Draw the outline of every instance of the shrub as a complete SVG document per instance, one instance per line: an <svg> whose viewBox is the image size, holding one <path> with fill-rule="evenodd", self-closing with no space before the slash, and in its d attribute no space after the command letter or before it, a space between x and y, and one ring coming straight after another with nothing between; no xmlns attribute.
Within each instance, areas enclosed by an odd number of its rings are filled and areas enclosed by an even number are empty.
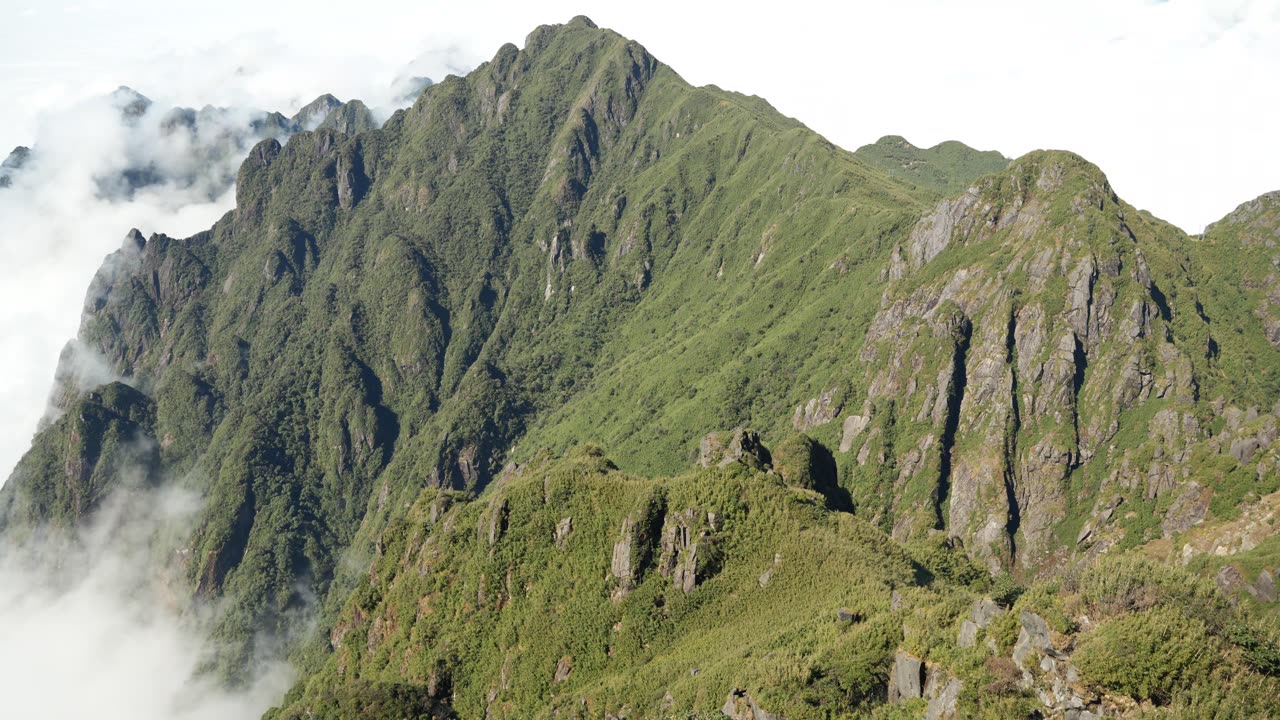
<svg viewBox="0 0 1280 720"><path fill-rule="evenodd" d="M1203 623L1168 607L1159 607L1109 620L1084 637L1074 655L1076 665L1087 680L1100 687L1126 694L1138 699L1164 703L1177 691L1188 687L1208 674L1219 654L1217 643Z"/></svg>
<svg viewBox="0 0 1280 720"><path fill-rule="evenodd" d="M1204 618L1224 618L1229 616L1229 606L1211 583L1177 568L1158 564L1138 557L1122 555L1108 558L1084 569L1066 580L1064 589L1078 593L1086 606L1086 612L1096 619L1173 603L1181 604L1191 613Z"/></svg>

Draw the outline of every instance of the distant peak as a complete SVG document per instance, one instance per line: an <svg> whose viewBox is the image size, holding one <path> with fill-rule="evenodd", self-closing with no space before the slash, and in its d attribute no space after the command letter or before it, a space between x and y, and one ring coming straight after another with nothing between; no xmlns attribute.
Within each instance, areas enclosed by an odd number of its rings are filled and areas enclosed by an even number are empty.
<svg viewBox="0 0 1280 720"><path fill-rule="evenodd" d="M899 135L885 135L872 144L858 148L854 154L863 161L886 172L890 177L913 186L949 195L962 191L978 178L1004 170L1010 161L997 151L978 151L958 141L946 141L929 148L920 148Z"/></svg>
<svg viewBox="0 0 1280 720"><path fill-rule="evenodd" d="M899 135L887 135L882 137L874 143L875 146L890 147L894 147L906 149L920 149L911 143L903 137Z"/></svg>
<svg viewBox="0 0 1280 720"><path fill-rule="evenodd" d="M134 119L146 113L152 103L150 99L130 87L121 85L108 96L113 106L117 108L126 119Z"/></svg>
<svg viewBox="0 0 1280 720"><path fill-rule="evenodd" d="M28 158L30 154L30 148L23 146L17 146L12 151L7 158L0 162L0 168L9 169L16 169L21 168Z"/></svg>
<svg viewBox="0 0 1280 720"><path fill-rule="evenodd" d="M430 77L422 76L400 77L391 84L396 94L395 101L399 104L412 103L428 88L435 83Z"/></svg>
<svg viewBox="0 0 1280 720"><path fill-rule="evenodd" d="M1269 240L1273 243L1279 234L1275 228L1280 227L1280 190L1265 193L1238 206L1219 221L1209 224L1205 229L1204 235L1217 235L1234 229L1247 241Z"/></svg>
<svg viewBox="0 0 1280 720"><path fill-rule="evenodd" d="M298 110L291 119L304 129L309 130L318 126L335 110L342 107L343 103L331 94L324 93Z"/></svg>
<svg viewBox="0 0 1280 720"><path fill-rule="evenodd" d="M594 29L598 29L598 26L588 17L584 15L578 15L571 19L568 25L571 26L579 25Z"/></svg>
<svg viewBox="0 0 1280 720"><path fill-rule="evenodd" d="M144 249L147 241L143 234L136 228L131 228L125 236L122 246L122 250L126 252L135 252Z"/></svg>
<svg viewBox="0 0 1280 720"><path fill-rule="evenodd" d="M347 135L353 135L379 127L372 113L363 102L357 99L353 99L328 113L315 129L331 129Z"/></svg>

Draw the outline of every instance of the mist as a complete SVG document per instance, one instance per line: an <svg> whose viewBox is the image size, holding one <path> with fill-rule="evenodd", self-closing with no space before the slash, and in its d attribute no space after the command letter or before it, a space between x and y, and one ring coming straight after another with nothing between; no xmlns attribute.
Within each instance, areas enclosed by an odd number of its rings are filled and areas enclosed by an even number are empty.
<svg viewBox="0 0 1280 720"><path fill-rule="evenodd" d="M89 524L69 535L42 528L20 545L11 541L0 545L0 695L6 717L79 720L88 716L108 720L231 720L256 718L281 698L295 677L281 658L263 657L255 662L250 686L230 691L199 671L212 650L201 629L217 615L217 607L197 609L185 601L181 582L181 532L200 506L194 495L163 489L114 496Z"/></svg>
<svg viewBox="0 0 1280 720"><path fill-rule="evenodd" d="M88 285L106 256L120 248L130 228L182 238L203 231L234 207L234 180L244 156L260 136L286 137L259 123L271 110L289 116L324 91L366 102L379 122L410 102L429 78L466 70L452 47L427 51L418 59L354 81L357 65L333 87L310 91L327 79L321 66L313 78L298 77L296 63L274 63L284 48L234 44L207 52L196 62L153 63L153 71L112 81L131 85L153 102L140 113L131 91L96 87L40 112L27 136L0 139L0 161L15 144L33 149L0 192L0 481L4 485L42 421L55 419L62 399L52 395L60 354L67 360L57 385L78 394L121 377L95 353L75 342ZM216 653L207 631L218 619L219 603L192 603L183 552L202 503L197 492L137 489L140 484L124 482L84 526L71 531L40 528L30 534L9 528L0 534L0 715L18 718L230 720L257 718L280 699L295 679L278 638L257 637L247 686L230 689L203 670ZM194 105L193 112L171 113L181 105ZM192 88L207 90L207 97L191 97ZM291 76L272 67L295 68Z"/></svg>
<svg viewBox="0 0 1280 720"><path fill-rule="evenodd" d="M246 128L273 110L289 116L317 96L284 91L290 79L270 70L274 56L287 51L270 46L248 50L235 44L209 51L196 82L215 100L231 98L242 104L216 109L195 102L198 134L174 127L177 98L190 99L182 84L192 82L189 69L167 75L153 71L143 75L158 87L135 87L153 102L141 115L125 113L132 95L122 90L84 97L39 114L33 136L10 139L33 150L23 167L9 176L10 187L0 189L0 366L0 482L4 483L29 444L46 407L60 351L77 335L86 288L106 255L119 248L128 230L138 228L145 237L157 231L179 239L207 229L234 206L234 179L240 164L258 136L246 135ZM411 61L364 78L364 93L338 97L364 100L379 122L413 101L412 89L420 89L421 78L466 71L458 50L448 45L426 51ZM316 84L316 78L291 78L299 89ZM341 77L343 87L353 87L352 78ZM0 160L9 153L9 145L0 147ZM268 130L259 134L288 138Z"/></svg>

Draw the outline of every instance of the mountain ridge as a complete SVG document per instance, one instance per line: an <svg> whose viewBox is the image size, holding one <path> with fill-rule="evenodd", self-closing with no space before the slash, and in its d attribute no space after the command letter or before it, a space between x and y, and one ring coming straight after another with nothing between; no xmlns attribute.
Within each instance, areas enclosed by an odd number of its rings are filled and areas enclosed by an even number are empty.
<svg viewBox="0 0 1280 720"><path fill-rule="evenodd" d="M1277 489L1276 400L1280 399L1267 275L1231 290L1249 272L1208 252L1217 243L1268 251L1231 231L1274 227L1246 212L1197 240L1124 204L1098 167L1067 151L1037 151L1012 160L949 145L963 163L887 139L892 147L933 158L928 177L897 178L859 152L845 152L758 99L686 83L637 43L578 18L563 26L542 26L469 74L432 85L379 128L355 118L255 144L236 177L236 207L208 231L184 240L132 233L90 286L79 342L130 384L80 392L74 355L64 354L59 410L0 493L0 530L13 534L46 522L75 525L125 466L144 468L145 484L179 483L207 497L177 575L192 601L229 604L212 631L226 643L218 666L233 678L253 654L256 632L289 635L310 594L320 597L321 638L295 642L305 675L277 716L336 716L360 706L446 717L641 713L725 706L724 715L904 714L1130 712L1127 702L1185 710L1203 698L1262 697L1268 686L1266 633L1242 639L1213 623L1202 636L1227 659L1215 686L1172 672L1153 696L1108 669L1101 639L1140 623L1178 623L1137 600L1117 611L1088 568L1230 522ZM1110 566L1193 617L1198 606L1172 588L1201 579L1122 560ZM777 613L780 628L723 648L727 628L697 614L703 602L729 613ZM798 531L872 593L861 607L791 535ZM1273 558L1266 542L1235 547L1256 591ZM530 624L572 606L582 639ZM1084 670L1090 690L1046 685L1028 657L1066 677ZM770 584L815 593L790 616ZM1082 641L1078 669L1040 628ZM963 615L985 595L998 597L1005 619ZM951 638L963 619L990 636L990 647ZM681 644L685 632L720 637L719 643ZM626 680L651 660L654 667L629 691ZM542 587L539 572L559 574L561 586ZM468 629L485 625L497 644Z"/></svg>

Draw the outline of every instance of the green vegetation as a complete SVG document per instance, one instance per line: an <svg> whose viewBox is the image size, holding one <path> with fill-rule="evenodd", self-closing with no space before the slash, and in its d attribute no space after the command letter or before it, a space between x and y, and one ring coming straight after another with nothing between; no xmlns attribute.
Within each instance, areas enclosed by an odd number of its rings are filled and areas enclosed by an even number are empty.
<svg viewBox="0 0 1280 720"><path fill-rule="evenodd" d="M1088 682L1144 700L1168 701L1174 693L1207 676L1220 652L1201 621L1186 617L1180 610L1160 608L1116 618L1101 625L1086 636L1076 650L1075 661Z"/></svg>
<svg viewBox="0 0 1280 720"><path fill-rule="evenodd" d="M212 670L241 681L260 642L289 646L303 676L273 717L694 717L721 707L731 692L787 719L918 716L946 688L960 717L1008 718L1043 712L1044 673L1017 664L1024 634L1071 651L1097 706L1108 692L1130 695L1129 712L1226 718L1273 690L1278 657L1262 600L1235 606L1204 578L1218 561L1191 559L1198 576L1133 559L1132 551L1243 515L1242 505L1277 489L1280 355L1273 346L1269 230L1278 223L1262 199L1195 239L1123 203L1098 168L1072 153L1038 151L1013 161L951 143L922 151L895 137L848 154L756 98L688 84L637 44L582 19L540 29L467 75L433 85L379 129L358 100L334 110L316 131L257 145L239 171L236 210L188 240L130 237L94 280L80 338L129 382L59 398L62 417L43 430L0 496L0 530L21 535L44 521L70 527L116 487L177 484L201 493L206 502L171 568L191 602L214 606ZM694 470L705 435L745 427L758 429L769 457ZM887 705L890 668L899 649L924 662L933 696ZM1273 538L1239 556L1252 580L1278 556Z"/></svg>
<svg viewBox="0 0 1280 720"><path fill-rule="evenodd" d="M862 146L854 153L855 157L883 171L896 180L944 195L954 195L964 191L978 178L1000 172L1008 166L1010 160L995 151L978 151L956 141L947 141L927 149L917 148L901 136L885 136L873 144Z"/></svg>

